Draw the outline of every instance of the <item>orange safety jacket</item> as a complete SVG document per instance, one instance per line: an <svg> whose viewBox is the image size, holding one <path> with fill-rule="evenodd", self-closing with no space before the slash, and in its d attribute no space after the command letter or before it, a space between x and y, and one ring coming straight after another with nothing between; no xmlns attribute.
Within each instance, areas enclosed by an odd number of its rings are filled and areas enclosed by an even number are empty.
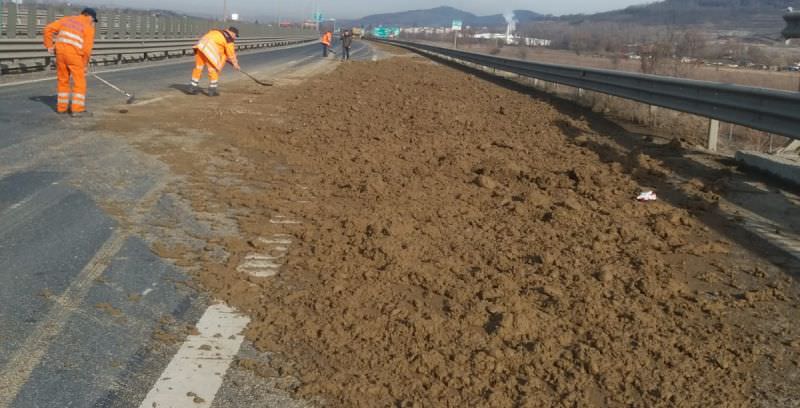
<svg viewBox="0 0 800 408"><path fill-rule="evenodd" d="M95 30L91 16L77 15L79 16L67 16L49 24L44 29L44 44L46 48L55 48L57 53L75 52L83 58L84 64L88 64L94 45ZM57 35L55 41L54 45L54 35Z"/></svg>
<svg viewBox="0 0 800 408"><path fill-rule="evenodd" d="M321 43L326 45L330 47L331 43L332 36L331 32L327 32L325 33L324 33L321 39Z"/></svg>
<svg viewBox="0 0 800 408"><path fill-rule="evenodd" d="M215 29L210 31L200 39L200 40L193 48L198 52L202 53L214 67L217 71L221 71L229 58L234 64L238 63L235 51L234 40L228 33L223 30Z"/></svg>

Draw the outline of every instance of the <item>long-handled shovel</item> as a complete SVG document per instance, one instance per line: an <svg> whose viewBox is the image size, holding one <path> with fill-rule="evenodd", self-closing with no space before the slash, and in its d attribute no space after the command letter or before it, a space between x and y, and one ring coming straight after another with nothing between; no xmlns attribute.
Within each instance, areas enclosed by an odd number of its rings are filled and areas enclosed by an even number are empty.
<svg viewBox="0 0 800 408"><path fill-rule="evenodd" d="M264 82L257 79L250 74L242 70L239 70L239 72L240 72L258 84L264 86L273 86L273 83L268 82Z"/></svg>
<svg viewBox="0 0 800 408"><path fill-rule="evenodd" d="M96 75L94 72L90 71L90 75L91 75L96 79L120 93L124 95L128 98L125 104L132 104L135 99L135 94L127 92L121 89L113 84L102 78Z"/></svg>

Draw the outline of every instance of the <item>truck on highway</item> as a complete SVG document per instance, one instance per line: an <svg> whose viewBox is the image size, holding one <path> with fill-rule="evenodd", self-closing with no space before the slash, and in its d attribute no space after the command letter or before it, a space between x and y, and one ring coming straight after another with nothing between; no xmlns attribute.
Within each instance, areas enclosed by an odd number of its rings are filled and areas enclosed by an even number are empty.
<svg viewBox="0 0 800 408"><path fill-rule="evenodd" d="M364 32L363 28L359 27L353 27L352 30L353 37L356 39L361 39L363 36Z"/></svg>

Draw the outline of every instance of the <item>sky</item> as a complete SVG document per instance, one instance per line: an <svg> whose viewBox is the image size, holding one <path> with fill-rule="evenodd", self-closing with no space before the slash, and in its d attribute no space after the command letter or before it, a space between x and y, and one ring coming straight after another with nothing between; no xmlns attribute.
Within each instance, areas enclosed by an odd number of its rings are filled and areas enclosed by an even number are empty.
<svg viewBox="0 0 800 408"><path fill-rule="evenodd" d="M371 14L431 8L443 5L450 6L479 15L501 14L507 10L524 9L544 14L552 14L556 15L582 13L591 13L622 8L630 5L652 2L649 0L508 0L501 2L494 0L266 0L227 0L229 11L241 14L243 18L273 16L296 18L302 18L311 14L316 5L326 18L349 19L359 18ZM213 15L222 14L224 0L95 0L94 3L112 6L132 6L136 8L156 8L186 12L192 14Z"/></svg>

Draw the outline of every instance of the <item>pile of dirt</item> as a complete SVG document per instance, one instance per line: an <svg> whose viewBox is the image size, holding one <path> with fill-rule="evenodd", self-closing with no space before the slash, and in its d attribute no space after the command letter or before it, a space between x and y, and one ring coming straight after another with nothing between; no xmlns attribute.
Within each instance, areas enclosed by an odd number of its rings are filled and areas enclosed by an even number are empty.
<svg viewBox="0 0 800 408"><path fill-rule="evenodd" d="M792 395L798 389L798 330L789 318L797 315L797 284L777 274L752 275L760 261L703 226L694 215L715 208L715 194L698 192L686 209L664 201L635 202L636 195L670 173L657 159L643 154L611 160L609 141L595 132L589 119L558 111L545 100L517 93L419 58L394 58L386 61L343 64L331 73L294 86L255 91L237 87L216 100L196 99L190 108L175 103L132 108L123 125L110 120L103 129L130 132L136 120L165 121L160 137L138 142L148 150L157 152L188 180L175 188L201 212L225 213L236 218L241 235L215 239L230 255L217 263L202 250L171 252L185 264L202 264L198 278L204 287L253 318L246 335L261 350L278 353L272 368L258 371L299 378L298 394L334 406L744 406ZM267 250L264 238L280 233L294 237L279 275L261 279L236 270L248 255ZM185 128L199 129L212 137L184 146Z"/></svg>

